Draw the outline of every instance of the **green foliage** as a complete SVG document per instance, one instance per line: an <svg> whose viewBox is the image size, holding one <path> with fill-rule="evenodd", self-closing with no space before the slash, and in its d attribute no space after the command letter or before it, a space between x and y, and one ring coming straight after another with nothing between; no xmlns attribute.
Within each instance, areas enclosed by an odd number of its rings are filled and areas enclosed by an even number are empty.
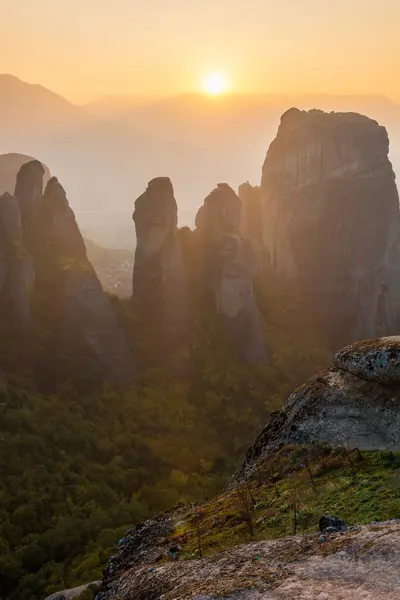
<svg viewBox="0 0 400 600"><path fill-rule="evenodd" d="M170 508L178 503L196 501L214 496L233 472L247 447L267 419L270 412L280 407L293 383L282 376L279 380L272 366L251 369L213 353L213 337L219 325L209 320L194 352L197 368L187 380L181 380L159 370L149 370L134 388L126 390L109 389L83 394L69 381L51 395L41 394L20 379L1 392L0 466L1 487L0 496L0 595L7 600L40 600L47 594L97 579L116 542L127 528L150 515Z"/></svg>
<svg viewBox="0 0 400 600"><path fill-rule="evenodd" d="M391 465L382 466L381 452L363 452L363 460L356 463L358 484L354 484L345 449L326 451L325 462L322 468L317 459L309 463L311 473L318 478L314 489L307 467L301 466L306 457L312 456L312 447L302 447L302 454L296 448L294 457L292 448L284 448L270 460L260 467L261 485L258 476L250 482L247 500L252 500L251 508L255 540L272 539L292 534L294 508L296 512L297 532L318 531L318 523L321 516L331 514L343 519L350 525L381 521L397 518L400 513L400 496L399 492L400 466L394 472ZM203 504L201 508L189 509L184 520L180 517L179 526L169 541L183 545L186 559L197 556L197 533L194 519L195 511L202 510L202 552L206 555L211 555L253 538L241 505L237 501L238 490L234 490ZM279 473L278 481L271 483L271 472ZM400 452L393 455L396 461L400 460ZM276 487L280 490L277 496Z"/></svg>
<svg viewBox="0 0 400 600"><path fill-rule="evenodd" d="M269 365L249 368L239 361L227 343L219 321L206 295L199 293L197 270L193 267L192 305L193 335L191 342L191 368L183 380L154 367L157 331L140 338L137 318L129 301L113 299L119 318L145 373L132 389L120 390L106 387L100 390L78 387L77 378L66 382L52 393L40 393L17 358L6 366L18 373L18 379L0 391L0 596L5 600L41 600L47 594L97 579L116 543L126 529L148 516L171 508L178 503L203 500L215 496L235 469L247 448L273 411L279 409L289 394L308 377L329 363L330 357L324 341L310 324L300 318L301 310L289 292L277 291L273 284L258 297L263 314L266 340L271 360ZM48 370L49 351L59 341L52 335L58 316L54 314L53 299L36 294L33 308L38 328L34 353L41 366L42 382L52 380L54 369ZM4 334L0 339L0 360L9 360L12 340ZM78 364L80 349L75 342L73 349ZM42 274L47 284L50 272ZM71 263L67 268L81 268Z"/></svg>

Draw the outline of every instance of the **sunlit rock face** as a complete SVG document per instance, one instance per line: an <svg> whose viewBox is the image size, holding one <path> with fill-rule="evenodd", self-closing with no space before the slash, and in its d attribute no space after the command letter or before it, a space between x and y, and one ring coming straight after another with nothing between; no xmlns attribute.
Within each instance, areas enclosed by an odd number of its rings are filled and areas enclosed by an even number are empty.
<svg viewBox="0 0 400 600"><path fill-rule="evenodd" d="M305 298L320 327L327 333L335 347L354 340L397 332L400 310L399 198L392 166L388 158L389 143L386 130L371 119L354 113L325 113L316 109L308 112L292 109L283 115L276 138L271 144L263 167L262 187L263 240L275 275L292 282L294 289Z"/></svg>
<svg viewBox="0 0 400 600"><path fill-rule="evenodd" d="M54 383L72 377L129 382L133 376L133 361L128 345L109 300L103 291L96 275L87 258L85 245L63 189L56 178L51 178L42 194L45 170L39 161L33 161L23 165L18 173L14 197L8 194L0 197L0 300L2 308L2 328L7 327L7 335L11 337L22 330L25 335L25 345L31 347L32 366L40 364L39 370L47 381ZM41 360L34 358L40 345Z"/></svg>
<svg viewBox="0 0 400 600"><path fill-rule="evenodd" d="M177 205L171 180L166 177L159 177L150 181L145 192L136 200L133 218L135 224L137 243L135 255L133 278L133 304L143 335L147 337L154 358L161 359L161 362L179 370L185 360L188 341L188 301L186 276L177 224Z"/></svg>
<svg viewBox="0 0 400 600"><path fill-rule="evenodd" d="M196 233L201 242L203 252L205 284L212 290L216 310L225 322L227 335L230 337L238 355L250 364L261 364L268 361L262 333L261 319L254 295L254 262L251 244L240 235L241 220L241 201L234 191L226 184L220 184L207 198L196 216Z"/></svg>

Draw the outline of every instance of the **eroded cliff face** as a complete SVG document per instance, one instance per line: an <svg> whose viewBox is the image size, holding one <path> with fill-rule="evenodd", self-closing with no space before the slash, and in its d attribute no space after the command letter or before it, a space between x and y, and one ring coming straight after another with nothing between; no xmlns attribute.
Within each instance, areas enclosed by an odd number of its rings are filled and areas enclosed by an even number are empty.
<svg viewBox="0 0 400 600"><path fill-rule="evenodd" d="M388 158L388 137L385 129L369 118L353 113L325 113L316 109L308 112L292 109L283 115L276 138L271 144L263 167L262 184L263 241L275 275L292 282L296 292L303 295L323 330L327 332L335 347L357 339L396 332L399 324L400 304L399 197L391 164Z"/></svg>
<svg viewBox="0 0 400 600"><path fill-rule="evenodd" d="M196 234L199 244L199 248L204 264L204 282L213 293L215 308L224 321L226 331L239 356L250 364L261 364L267 362L267 354L263 338L261 319L254 295L253 283L255 262L250 242L241 236L241 218L242 204L240 199L228 184L219 184L217 188L206 198L196 217Z"/></svg>
<svg viewBox="0 0 400 600"><path fill-rule="evenodd" d="M133 275L133 304L143 336L147 338L149 349L153 356L175 369L182 369L187 359L187 346L189 341L188 322L188 309L187 282L180 238L178 234L177 219L177 205L171 180L166 177L159 177L150 181L145 192L136 200L133 218L135 225L137 242Z"/></svg>
<svg viewBox="0 0 400 600"><path fill-rule="evenodd" d="M51 178L42 194L45 170L37 160L23 165L18 174L14 196L6 195L0 198L0 299L2 303L3 325L7 327L7 336L10 340L17 332L23 332L26 346L31 346L33 365L39 345L42 352L39 369L48 374L48 379L55 382L71 377L86 377L104 380L129 381L133 375L133 361L127 342L108 299L104 293L97 277L87 258L85 245L63 189L56 178Z"/></svg>

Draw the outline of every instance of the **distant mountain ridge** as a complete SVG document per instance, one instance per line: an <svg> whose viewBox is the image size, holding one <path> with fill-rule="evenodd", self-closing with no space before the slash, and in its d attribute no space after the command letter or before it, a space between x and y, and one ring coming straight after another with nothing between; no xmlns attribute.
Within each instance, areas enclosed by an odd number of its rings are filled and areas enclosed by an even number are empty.
<svg viewBox="0 0 400 600"><path fill-rule="evenodd" d="M280 115L293 105L306 109L316 107L326 110L357 111L376 119L388 129L391 145L391 156L395 171L400 172L400 107L384 97L364 96L229 95L217 98L210 98L200 94L186 94L170 98L152 99L138 97L101 100L85 106L78 106L40 85L26 83L12 75L0 75L0 153L14 152L36 157L58 174L64 183L81 227L87 236L104 245L116 247L131 247L135 231L126 226L135 200L148 181L157 176L168 176L173 180L180 214L180 224L193 225L196 210L208 192L220 181L226 181L234 188L244 181L258 182L265 148L274 136Z"/></svg>

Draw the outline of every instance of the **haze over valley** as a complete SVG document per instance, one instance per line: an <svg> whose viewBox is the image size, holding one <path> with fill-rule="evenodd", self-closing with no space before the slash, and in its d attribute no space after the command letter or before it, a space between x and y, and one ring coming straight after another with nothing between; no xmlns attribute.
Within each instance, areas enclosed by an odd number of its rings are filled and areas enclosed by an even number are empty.
<svg viewBox="0 0 400 600"><path fill-rule="evenodd" d="M10 75L0 75L0 153L16 152L37 157L64 182L71 204L84 234L103 246L131 248L135 242L133 225L131 219L133 201L147 182L160 174L169 176L173 182L179 209L179 224L193 226L198 205L208 192L217 182L226 181L236 189L244 180L258 186L261 176L260 168L266 148L273 139L281 114L293 106L300 108L359 112L375 119L387 128L390 138L390 155L395 171L400 172L400 106L383 96L322 95L314 94L305 95L225 94L218 96L197 93L161 98L105 97L84 105L73 104L58 94L39 85L28 84Z"/></svg>

